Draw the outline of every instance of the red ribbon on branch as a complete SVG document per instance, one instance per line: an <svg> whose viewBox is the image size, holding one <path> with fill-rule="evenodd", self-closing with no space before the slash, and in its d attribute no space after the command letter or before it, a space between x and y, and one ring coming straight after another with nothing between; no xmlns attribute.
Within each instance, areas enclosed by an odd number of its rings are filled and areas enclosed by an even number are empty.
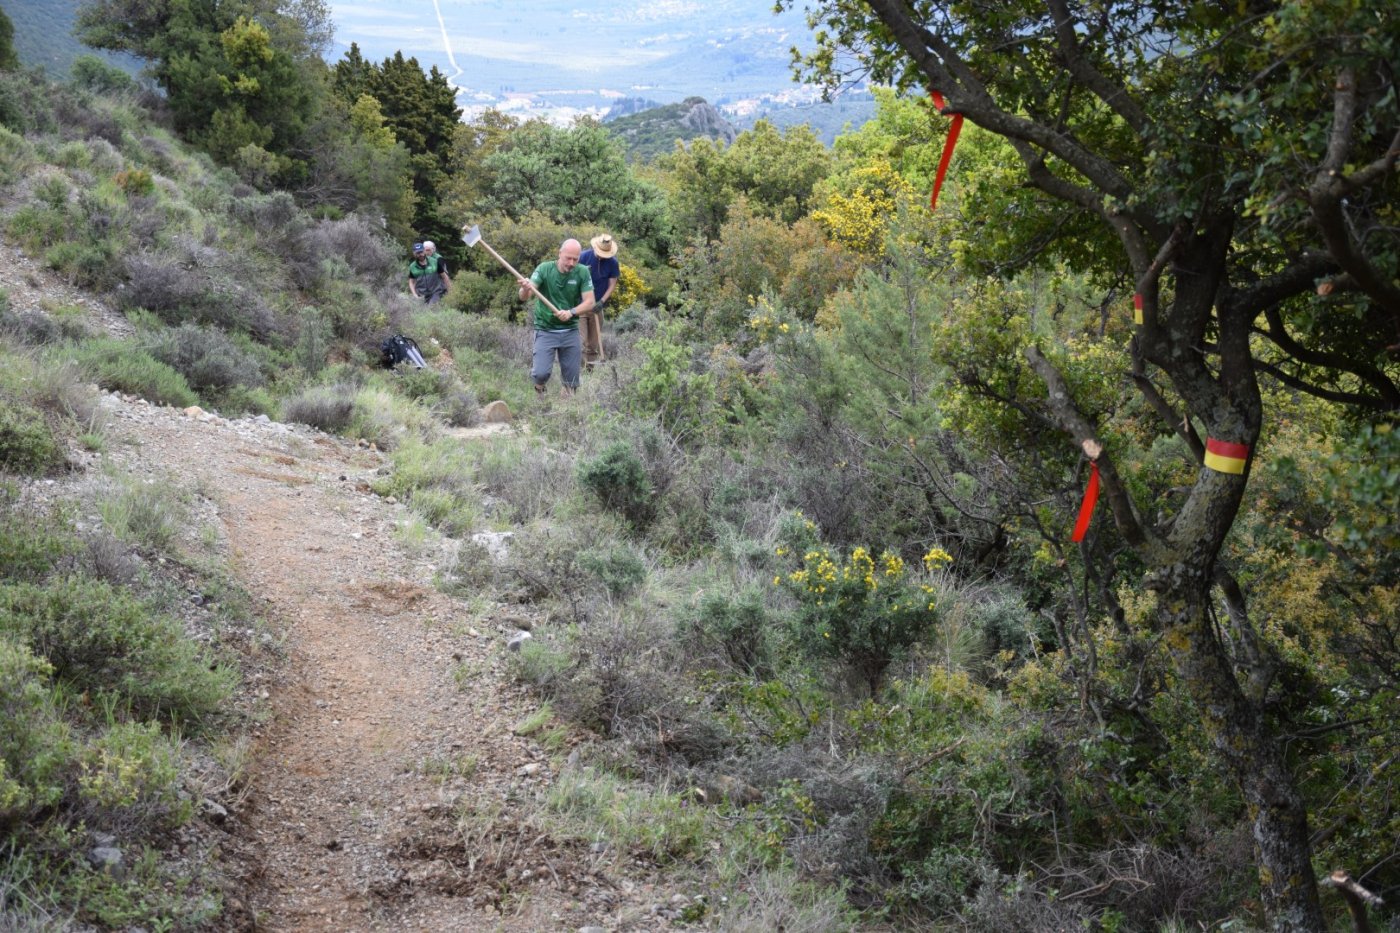
<svg viewBox="0 0 1400 933"><path fill-rule="evenodd" d="M1090 461L1091 470L1090 476L1071 537L1071 542L1081 542L1087 532L1098 497L1100 488L1099 469L1096 461Z"/></svg>
<svg viewBox="0 0 1400 933"><path fill-rule="evenodd" d="M935 210L938 198L963 122L963 114L953 114L945 145L938 165L930 200L930 210ZM945 105L945 101L941 93L936 90L930 90L930 96L936 108L941 111Z"/></svg>

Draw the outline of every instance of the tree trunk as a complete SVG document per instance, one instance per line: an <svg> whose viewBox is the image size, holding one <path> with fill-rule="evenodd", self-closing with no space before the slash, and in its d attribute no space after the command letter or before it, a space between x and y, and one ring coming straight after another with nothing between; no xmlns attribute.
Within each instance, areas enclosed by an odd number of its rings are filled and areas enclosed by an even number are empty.
<svg viewBox="0 0 1400 933"><path fill-rule="evenodd" d="M1273 930L1303 933L1326 930L1311 862L1306 810L1280 745L1271 734L1261 710L1243 693L1209 611L1211 581L1189 557L1154 574L1150 584L1158 591L1158 614L1177 672L1184 679L1215 748L1229 768L1240 789L1253 823L1253 833L1263 904Z"/></svg>

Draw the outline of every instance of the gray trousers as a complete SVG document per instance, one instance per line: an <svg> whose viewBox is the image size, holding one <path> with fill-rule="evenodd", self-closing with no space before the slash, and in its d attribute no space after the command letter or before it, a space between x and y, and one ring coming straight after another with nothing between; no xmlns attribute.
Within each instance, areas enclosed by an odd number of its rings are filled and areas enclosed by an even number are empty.
<svg viewBox="0 0 1400 933"><path fill-rule="evenodd" d="M535 384L541 386L547 383L551 376L555 354L558 354L562 384L571 389L579 388L582 351L578 329L552 331L537 330L535 334L531 375Z"/></svg>

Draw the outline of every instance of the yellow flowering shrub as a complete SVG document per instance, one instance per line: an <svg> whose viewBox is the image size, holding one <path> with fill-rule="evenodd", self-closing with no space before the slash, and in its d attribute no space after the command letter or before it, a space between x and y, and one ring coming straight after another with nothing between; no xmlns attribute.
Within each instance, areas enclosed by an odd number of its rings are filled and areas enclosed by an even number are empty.
<svg viewBox="0 0 1400 933"><path fill-rule="evenodd" d="M925 576L910 572L903 558L888 551L876 556L863 547L855 547L847 558L822 547L813 547L802 554L800 564L785 575L774 577L774 584L785 589L798 602L792 625L796 642L808 656L832 659L846 664L869 685L872 695L877 691L886 668L933 628L937 618L936 590ZM928 572L952 560L948 553L935 547L920 561Z"/></svg>

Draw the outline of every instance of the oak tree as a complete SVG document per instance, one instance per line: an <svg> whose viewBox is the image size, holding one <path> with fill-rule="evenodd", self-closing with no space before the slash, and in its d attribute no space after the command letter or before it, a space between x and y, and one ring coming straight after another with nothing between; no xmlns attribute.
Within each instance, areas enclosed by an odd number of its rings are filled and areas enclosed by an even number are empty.
<svg viewBox="0 0 1400 933"><path fill-rule="evenodd" d="M1065 440L1094 453L1116 532L1145 568L1145 583L1157 596L1156 625L1251 813L1263 902L1275 930L1323 929L1305 805L1266 707L1278 667L1251 619L1247 595L1218 558L1241 501L1265 418L1260 381L1273 380L1344 406L1356 417L1392 420L1400 410L1400 282L1400 228L1394 214L1400 199L1400 118L1394 62L1400 59L1400 31L1380 0L1308 4L1248 0L1240 4L1178 4L1152 0L819 0L809 5L817 49L796 59L798 70L834 85L856 76L944 97L943 115L957 115L1009 143L1019 160L1024 189L1011 212L983 220L1018 240L1028 262L1044 255L1075 263L1099 282L1106 297L1134 293L1142 316L1130 343L1132 384L1197 463L1194 482L1173 509L1150 515L1121 474L1112 448L1096 453L1100 412L1063 376L1050 349L1031 343L1021 349L1043 386L1017 401L1041 410Z"/></svg>

